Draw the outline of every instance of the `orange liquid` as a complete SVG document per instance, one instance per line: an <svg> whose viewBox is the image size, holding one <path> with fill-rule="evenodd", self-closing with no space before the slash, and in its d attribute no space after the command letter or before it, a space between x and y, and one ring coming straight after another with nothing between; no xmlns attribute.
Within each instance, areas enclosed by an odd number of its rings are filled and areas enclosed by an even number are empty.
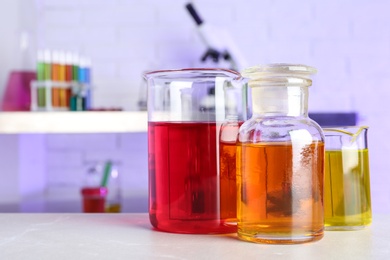
<svg viewBox="0 0 390 260"><path fill-rule="evenodd" d="M52 106L57 108L60 107L60 88L59 88L55 86L53 86L52 91Z"/></svg>
<svg viewBox="0 0 390 260"><path fill-rule="evenodd" d="M58 108L56 107L60 107L60 93L59 95L60 89L56 86L52 86L52 106ZM59 81L60 77L60 65L55 63L53 63L52 66L52 80L55 81Z"/></svg>
<svg viewBox="0 0 390 260"><path fill-rule="evenodd" d="M58 90L59 102L59 106L62 107L67 107L67 103L66 90L65 88L61 88Z"/></svg>
<svg viewBox="0 0 390 260"><path fill-rule="evenodd" d="M324 161L324 142L314 142L309 145L294 143L280 142L282 143L238 143L237 150L237 184L238 208L237 212L238 222L238 238L253 242L282 244L292 244L318 240L323 237L324 223L323 203Z"/></svg>
<svg viewBox="0 0 390 260"><path fill-rule="evenodd" d="M230 142L220 142L220 199L221 203L220 205L221 219L228 219L232 221L236 221L236 208L237 203L236 180L236 143Z"/></svg>

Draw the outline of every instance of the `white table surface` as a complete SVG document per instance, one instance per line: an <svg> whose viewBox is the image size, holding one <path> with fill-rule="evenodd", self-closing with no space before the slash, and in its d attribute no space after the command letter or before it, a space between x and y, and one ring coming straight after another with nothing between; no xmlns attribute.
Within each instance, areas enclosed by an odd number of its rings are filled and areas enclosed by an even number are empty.
<svg viewBox="0 0 390 260"><path fill-rule="evenodd" d="M0 259L124 259L286 259L390 259L390 215L374 216L373 224L364 230L356 231L327 231L323 239L312 243L296 245L270 245L250 243L238 240L235 234L223 235L195 235L173 234L156 231L151 228L147 214L46 214L6 214L2 213L0 217Z"/></svg>

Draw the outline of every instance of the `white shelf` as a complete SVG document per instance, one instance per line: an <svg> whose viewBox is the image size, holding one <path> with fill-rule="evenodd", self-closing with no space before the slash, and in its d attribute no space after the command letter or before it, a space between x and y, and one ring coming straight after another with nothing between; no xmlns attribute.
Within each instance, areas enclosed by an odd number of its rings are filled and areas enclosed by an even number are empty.
<svg viewBox="0 0 390 260"><path fill-rule="evenodd" d="M147 132L147 112L124 112L120 111L111 112L107 111L101 112L91 112L86 112L0 112L0 134L14 134L37 133L124 133Z"/></svg>

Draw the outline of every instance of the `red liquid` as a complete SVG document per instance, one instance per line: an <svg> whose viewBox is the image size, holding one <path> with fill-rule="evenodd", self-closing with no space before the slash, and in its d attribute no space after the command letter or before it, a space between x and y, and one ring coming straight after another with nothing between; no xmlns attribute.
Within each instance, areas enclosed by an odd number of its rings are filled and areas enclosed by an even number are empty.
<svg viewBox="0 0 390 260"><path fill-rule="evenodd" d="M220 213L219 182L217 167L218 154L217 145L217 127L215 122L187 123L157 122L149 122L148 138L149 148L149 212L151 224L156 228L164 231L182 233L196 233L200 234L211 233L230 233L236 231L236 227L225 225Z"/></svg>
<svg viewBox="0 0 390 260"><path fill-rule="evenodd" d="M103 197L84 197L83 200L83 212L88 213L104 213L105 211L105 198Z"/></svg>
<svg viewBox="0 0 390 260"><path fill-rule="evenodd" d="M105 211L105 198L107 193L107 189L103 187L83 187L81 191L83 199L83 212L88 213L104 213Z"/></svg>

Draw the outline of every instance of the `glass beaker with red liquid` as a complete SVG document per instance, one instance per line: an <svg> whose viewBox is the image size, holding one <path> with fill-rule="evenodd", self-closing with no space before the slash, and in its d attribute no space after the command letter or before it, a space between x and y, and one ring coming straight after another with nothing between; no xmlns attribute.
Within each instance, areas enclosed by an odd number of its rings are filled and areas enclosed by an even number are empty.
<svg viewBox="0 0 390 260"><path fill-rule="evenodd" d="M145 77L148 83L148 136L149 195L149 210L150 222L156 229L169 232L206 234L215 233L227 233L236 232L236 226L231 223L236 217L235 209L236 205L235 178L222 180L221 164L226 163L220 158L221 141L227 134L222 133L230 123L228 144L235 146L235 141L238 130L230 131L246 118L247 108L245 86L241 81L241 77L239 73L230 70L220 69L183 69L181 70L168 70L145 73ZM235 164L235 152L234 157L227 158L230 164Z"/></svg>

